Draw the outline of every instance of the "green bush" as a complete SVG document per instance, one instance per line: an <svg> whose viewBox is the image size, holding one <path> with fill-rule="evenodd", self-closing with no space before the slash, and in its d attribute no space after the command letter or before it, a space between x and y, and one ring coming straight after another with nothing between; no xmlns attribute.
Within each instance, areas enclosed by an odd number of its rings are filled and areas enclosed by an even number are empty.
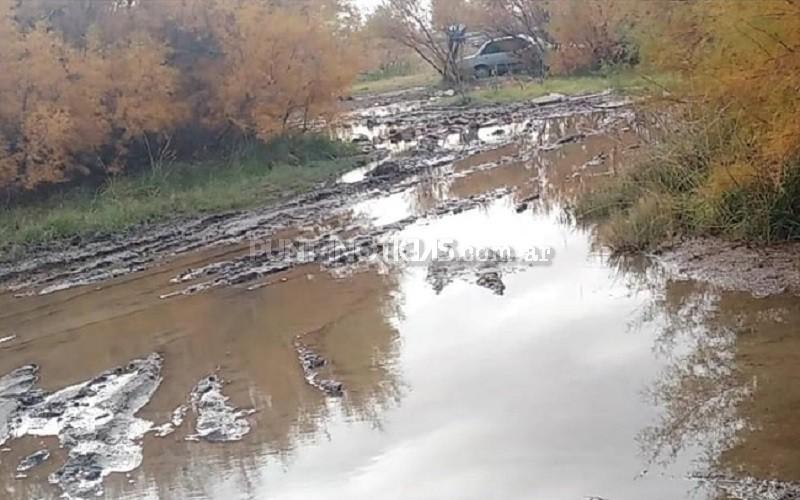
<svg viewBox="0 0 800 500"><path fill-rule="evenodd" d="M736 136L736 122L705 119L681 125L682 130L669 132L665 141L655 147L645 156L601 186L579 197L575 206L576 218L586 222L597 222L601 242L618 251L649 250L674 237L691 236L717 236L730 239L769 242L800 239L800 162L782 165L783 177L777 182L763 173L774 169L759 168L749 163L751 143Z"/></svg>

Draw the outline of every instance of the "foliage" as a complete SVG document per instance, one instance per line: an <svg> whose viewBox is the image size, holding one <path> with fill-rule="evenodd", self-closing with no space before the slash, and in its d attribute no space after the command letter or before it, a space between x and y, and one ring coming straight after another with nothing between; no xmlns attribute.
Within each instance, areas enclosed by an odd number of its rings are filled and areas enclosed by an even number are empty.
<svg viewBox="0 0 800 500"><path fill-rule="evenodd" d="M770 177L777 186L781 183L787 168L800 153L800 122L797 118L800 107L800 3L796 0L694 0L664 6L660 12L647 12L644 19L657 27L643 33L646 43L647 56L653 66L681 72L684 83L676 90L689 99L719 110L735 121L741 129L738 137L745 141L740 148L745 156L756 154L757 158L736 158L736 153L725 161L747 161L758 174ZM666 39L681 40L681 43L665 44Z"/></svg>
<svg viewBox="0 0 800 500"><path fill-rule="evenodd" d="M204 0L120 2L96 2L89 0L0 0L0 117L0 190L12 193L92 175L107 176L144 163L154 164L169 146L188 158L219 146L219 140L245 136L264 140L292 129L305 129L314 121L334 113L339 96L347 91L359 68L355 47L349 43L352 13L336 0L269 1L253 0Z"/></svg>
<svg viewBox="0 0 800 500"><path fill-rule="evenodd" d="M462 36L453 36L448 32L449 28L461 25L465 30L471 17L473 3L465 0L431 0L430 4L416 0L384 0L373 16L376 23L375 28L384 38L406 47L414 52L437 72L447 84L459 86L463 77L459 64L463 55L464 41Z"/></svg>
<svg viewBox="0 0 800 500"><path fill-rule="evenodd" d="M686 235L713 236L769 242L788 239L800 239L800 164L793 164L780 186L775 186L769 176L761 175L744 162L732 163L726 160L733 151L742 151L741 134L744 128L740 121L702 108L696 115L681 113L664 140L647 151L644 157L616 176L580 198L576 207L577 216L584 221L600 220L599 231L605 244L619 251L652 249L672 237Z"/></svg>
<svg viewBox="0 0 800 500"><path fill-rule="evenodd" d="M537 64L541 64L541 55L549 53L549 65L556 75L571 75L596 71L609 66L632 65L638 63L638 47L630 36L634 10L630 6L634 0L432 0L429 10L424 3L416 0L386 0L374 17L384 19L383 30L387 37L414 49L446 79L450 78L444 30L449 25L466 25L469 32L486 34L491 38L523 35L537 46Z"/></svg>
<svg viewBox="0 0 800 500"><path fill-rule="evenodd" d="M230 158L208 159L201 162L177 162L168 169L144 172L114 178L97 187L88 185L58 190L45 199L8 208L0 212L0 249L7 253L17 246L21 249L28 245L75 237L85 237L128 229L133 225L208 212L245 208L284 197L288 194L309 188L330 177L356 167L359 160L352 146L312 134L276 137L265 143L254 141L238 148Z"/></svg>
<svg viewBox="0 0 800 500"><path fill-rule="evenodd" d="M538 44L540 49L543 53L546 48L543 42L553 42L548 32L548 27L551 17L552 2L557 0L476 0L484 12L484 29L493 35L508 36L525 35Z"/></svg>
<svg viewBox="0 0 800 500"><path fill-rule="evenodd" d="M385 29L390 20L390 11L384 7L380 7L366 19L360 31L365 61L364 67L365 72L359 80L366 81L376 81L391 78L411 75L417 72L422 61L411 48L395 40L385 36Z"/></svg>
<svg viewBox="0 0 800 500"><path fill-rule="evenodd" d="M654 153L611 182L606 188L587 195L578 208L585 215L610 216L619 227L631 228L647 198L669 199L671 224L677 234L719 235L730 238L769 241L800 238L800 123L797 119L800 107L800 3L794 0L691 0L653 5L635 5L630 12L636 19L645 62L652 68L679 72L682 78L666 88L681 103L674 128ZM648 247L653 241L642 241L640 246Z"/></svg>
<svg viewBox="0 0 800 500"><path fill-rule="evenodd" d="M557 47L550 57L550 68L553 73L559 75L568 75L580 73L595 72L608 67L632 66L638 63L638 47L630 37L629 12L624 6L624 2L619 0L559 0L550 4L550 19L548 29L552 37L557 43Z"/></svg>

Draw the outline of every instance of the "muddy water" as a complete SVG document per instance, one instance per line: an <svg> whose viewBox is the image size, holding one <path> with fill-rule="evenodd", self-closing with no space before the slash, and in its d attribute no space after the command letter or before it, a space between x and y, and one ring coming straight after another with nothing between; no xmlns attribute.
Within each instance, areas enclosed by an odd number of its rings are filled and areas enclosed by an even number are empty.
<svg viewBox="0 0 800 500"><path fill-rule="evenodd" d="M350 267L297 259L286 271L265 273L184 294L175 277L206 269L196 282L249 252L241 241L167 259L141 272L41 296L0 295L0 375L36 363L42 396L3 386L3 404L18 404L21 421L44 422L47 433L30 424L0 452L0 488L9 499L72 497L128 499L581 499L782 498L800 478L800 437L795 416L800 403L798 325L800 302L786 295L760 299L675 277L647 259L611 259L586 228L575 226L565 209L574 195L621 165L647 137L633 115L590 112L498 125L483 115L484 132L470 138L440 133L437 147L457 156L363 195L328 213L313 216L317 226L283 231L289 237L327 232L321 227L338 227L348 234L372 235L379 241L420 242L425 249L455 241L459 248L547 250L546 259L484 264L458 259L442 262L370 259ZM111 387L155 352L162 365L150 380L158 384L142 405L107 403L100 388L73 404L120 414L134 412L140 433L109 432L103 413L91 414L98 422L67 418L52 400L68 387ZM57 481L69 461L101 465L100 488L84 496L78 486ZM381 161L343 179L343 185L365 185ZM17 465L45 448L51 457L20 472ZM326 390L320 380L342 385L342 394ZM75 473L86 483L94 480L86 466ZM391 113L376 111L374 129ZM135 451L117 461L122 443ZM393 112L421 113L416 105ZM403 155L414 156L416 145L408 145Z"/></svg>

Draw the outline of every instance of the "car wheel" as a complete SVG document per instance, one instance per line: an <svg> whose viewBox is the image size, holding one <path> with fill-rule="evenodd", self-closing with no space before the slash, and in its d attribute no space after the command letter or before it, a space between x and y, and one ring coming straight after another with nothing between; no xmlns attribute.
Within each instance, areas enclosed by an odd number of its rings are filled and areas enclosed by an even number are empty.
<svg viewBox="0 0 800 500"><path fill-rule="evenodd" d="M482 66L475 67L475 76L477 79L488 78L492 75L491 69L487 66Z"/></svg>

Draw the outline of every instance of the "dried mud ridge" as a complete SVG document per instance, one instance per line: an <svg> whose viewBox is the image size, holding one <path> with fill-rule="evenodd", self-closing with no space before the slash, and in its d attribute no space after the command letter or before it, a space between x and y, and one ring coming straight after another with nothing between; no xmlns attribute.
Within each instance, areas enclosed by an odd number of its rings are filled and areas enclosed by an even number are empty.
<svg viewBox="0 0 800 500"><path fill-rule="evenodd" d="M140 466L142 461L142 439L149 431L164 437L183 423L184 409L175 410L180 418L158 427L136 415L150 400L162 381L161 373L163 358L156 353L143 358L134 360L125 365L103 373L92 379L49 394L38 388L38 367L29 364L0 377L0 446L25 436L54 436L67 452L66 461L48 478L50 483L60 488L66 498L78 499L101 495L104 477L115 472L131 472ZM190 398L196 418L196 433L186 439L203 439L210 442L240 440L251 428L244 418L252 412L233 408L222 393L222 381L215 375L199 381ZM50 456L49 450L41 450L21 460L17 468L20 479L24 474L45 462Z"/></svg>
<svg viewBox="0 0 800 500"><path fill-rule="evenodd" d="M23 478L27 477L24 473L42 464L50 458L50 451L46 450L40 450L22 459L16 469L18 473L17 478Z"/></svg>
<svg viewBox="0 0 800 500"><path fill-rule="evenodd" d="M410 216L394 223L377 227L354 225L342 226L312 238L296 238L293 245L252 252L238 258L214 263L195 269L190 269L170 280L174 284L198 281L162 297L168 298L180 295L190 295L216 288L253 282L304 264L319 264L325 269L336 271L341 274L351 272L374 261L387 252L391 253L389 236L423 219L463 212L508 195L510 191L505 188L485 194L451 202L421 216Z"/></svg>
<svg viewBox="0 0 800 500"><path fill-rule="evenodd" d="M243 212L233 212L141 228L129 232L87 241L65 242L55 249L37 248L17 260L0 262L0 286L18 295L43 294L94 284L147 269L167 259L203 249L239 245L245 250L245 244L252 241L267 241L281 231L300 228L310 231L331 226L332 219L350 221L333 227L315 241L303 242L316 248L312 258L264 253L216 262L198 269L188 269L173 280L173 284L187 284L164 297L196 293L218 287L252 282L298 265L313 262L334 268L342 268L367 260L362 256L331 251L331 241L355 234L366 257L381 249L381 238L419 220L468 210L506 193L497 192L462 200L450 200L427 212L385 227L375 227L368 223L352 220L351 208L354 203L406 190L424 181L426 177L460 159L514 142L547 119L601 113L600 127L613 127L627 112L624 102L611 93L588 96L478 108L444 108L430 103L388 115L370 117L373 126L388 133L392 127L411 128L417 141L406 153L387 158L372 145L365 145L365 150L374 150L375 169L362 180L350 184L330 182L313 191L296 197L282 204ZM470 133L488 127L504 131L500 138L489 143ZM541 148L558 148L567 138L558 136L552 143L535 145ZM389 138L376 135L375 144L385 145ZM457 145L450 144L444 139L458 133ZM375 110L363 110L352 119L363 120L363 113L375 113ZM199 284L193 281L207 277L214 277ZM581 134L600 133L595 129Z"/></svg>

